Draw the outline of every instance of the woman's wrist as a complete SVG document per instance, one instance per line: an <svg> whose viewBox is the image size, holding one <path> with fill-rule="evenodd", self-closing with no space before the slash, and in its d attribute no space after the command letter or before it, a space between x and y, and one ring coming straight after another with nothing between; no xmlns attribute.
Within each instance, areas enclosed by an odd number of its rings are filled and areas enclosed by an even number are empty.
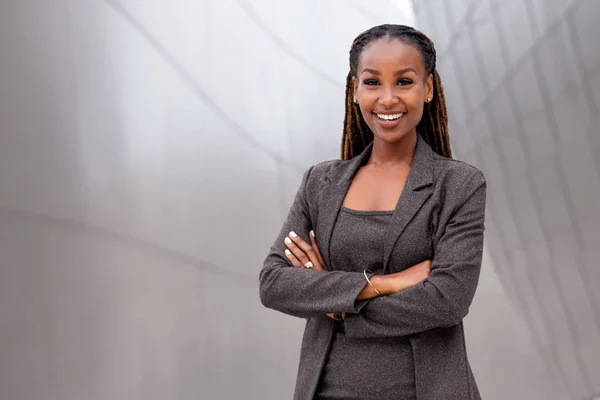
<svg viewBox="0 0 600 400"><path fill-rule="evenodd" d="M371 283L374 288L376 288L379 293L380 294L374 293L377 295L374 297L381 295L385 295L390 294L392 293L389 279L386 278L386 275L374 275L370 277L370 279Z"/></svg>
<svg viewBox="0 0 600 400"><path fill-rule="evenodd" d="M411 286L402 275L401 273L394 273L396 274L382 275L375 275L370 278L372 283L378 290L382 295L389 295L397 293Z"/></svg>
<svg viewBox="0 0 600 400"><path fill-rule="evenodd" d="M357 300L366 300L385 295L393 294L401 290L398 286L399 283L396 274L386 275L380 275L372 274L371 276L367 276L367 281L361 292L357 295Z"/></svg>

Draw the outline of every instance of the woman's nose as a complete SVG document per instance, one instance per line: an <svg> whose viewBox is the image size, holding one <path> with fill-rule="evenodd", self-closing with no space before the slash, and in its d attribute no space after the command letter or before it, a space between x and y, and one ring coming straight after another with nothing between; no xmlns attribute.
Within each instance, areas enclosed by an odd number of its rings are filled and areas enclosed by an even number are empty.
<svg viewBox="0 0 600 400"><path fill-rule="evenodd" d="M392 106L396 104L400 101L398 97L394 92L395 91L391 88L383 88L382 94L381 95L379 99L379 103L384 107L388 107Z"/></svg>

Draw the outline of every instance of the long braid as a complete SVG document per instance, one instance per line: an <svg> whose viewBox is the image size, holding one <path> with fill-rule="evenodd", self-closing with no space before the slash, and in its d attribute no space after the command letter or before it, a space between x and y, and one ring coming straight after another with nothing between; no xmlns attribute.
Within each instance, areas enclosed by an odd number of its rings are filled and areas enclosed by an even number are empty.
<svg viewBox="0 0 600 400"><path fill-rule="evenodd" d="M363 118L358 105L353 102L353 92L352 75L350 72L347 78L346 95L346 99L343 137L341 146L342 158L345 159L352 158L353 154L357 154L369 144L373 139L373 134L367 125Z"/></svg>
<svg viewBox="0 0 600 400"><path fill-rule="evenodd" d="M431 103L426 103L424 110L422 119L417 126L417 130L432 148L437 153L450 158L452 157L448 128L448 119L444 93L438 72L434 69L433 76L434 96Z"/></svg>
<svg viewBox="0 0 600 400"><path fill-rule="evenodd" d="M435 152L445 157L452 157L448 127L448 119L444 93L440 77L436 69L436 54L433 42L421 32L409 26L385 24L370 29L360 34L353 42L350 52L350 71L347 78L344 126L341 144L341 158L345 160L352 158L361 153L364 149L373 139L373 134L367 125L358 106L353 100L354 87L352 78L358 78L357 69L360 55L367 45L379 39L388 37L398 39L408 44L414 45L420 52L423 58L426 72L426 76L432 73L434 94L432 101L424 106L422 119L417 126L417 131Z"/></svg>

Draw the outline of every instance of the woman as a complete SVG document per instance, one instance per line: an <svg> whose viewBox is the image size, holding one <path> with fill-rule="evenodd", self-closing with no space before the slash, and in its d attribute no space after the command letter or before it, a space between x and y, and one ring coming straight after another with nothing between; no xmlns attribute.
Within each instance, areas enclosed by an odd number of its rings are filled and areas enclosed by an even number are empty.
<svg viewBox="0 0 600 400"><path fill-rule="evenodd" d="M481 266L487 181L476 167L451 159L444 94L437 71L434 45L423 33L403 25L381 25L363 32L352 43L346 93L346 111L341 160L326 161L310 167L306 172L283 227L264 263L260 276L260 298L265 306L294 316L307 318L294 399L299 400L321 399L476 400L480 397L466 354L462 320L467 313L476 289Z"/></svg>

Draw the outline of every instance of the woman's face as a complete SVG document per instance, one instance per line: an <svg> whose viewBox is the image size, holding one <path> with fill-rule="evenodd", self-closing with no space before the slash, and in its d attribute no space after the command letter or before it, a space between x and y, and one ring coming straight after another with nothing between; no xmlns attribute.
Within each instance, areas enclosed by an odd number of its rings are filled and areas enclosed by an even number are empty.
<svg viewBox="0 0 600 400"><path fill-rule="evenodd" d="M421 54L416 47L407 44L397 39L382 38L372 43L365 48L359 58L357 76L354 80L354 96L358 103L362 114L367 124L373 133L376 139L391 143L416 132L416 127L422 117L425 100L433 97L433 82L431 74L425 76L426 72Z"/></svg>

